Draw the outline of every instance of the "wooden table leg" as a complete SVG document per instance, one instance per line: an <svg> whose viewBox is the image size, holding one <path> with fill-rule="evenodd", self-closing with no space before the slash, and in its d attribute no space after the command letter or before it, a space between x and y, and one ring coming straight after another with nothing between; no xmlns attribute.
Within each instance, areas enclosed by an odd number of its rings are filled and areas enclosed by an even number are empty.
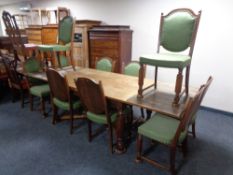
<svg viewBox="0 0 233 175"><path fill-rule="evenodd" d="M116 122L116 133L115 131L116 137L116 143L115 148L114 148L116 153L118 154L122 154L126 152L126 147L125 145L123 136L124 136L125 119L124 112L123 113L124 105L121 103L116 103L116 107L118 112L118 118Z"/></svg>

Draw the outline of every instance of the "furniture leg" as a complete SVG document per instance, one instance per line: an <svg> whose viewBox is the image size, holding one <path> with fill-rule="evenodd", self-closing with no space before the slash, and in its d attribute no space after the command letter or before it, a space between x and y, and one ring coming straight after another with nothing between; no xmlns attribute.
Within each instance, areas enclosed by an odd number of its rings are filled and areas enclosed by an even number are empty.
<svg viewBox="0 0 233 175"><path fill-rule="evenodd" d="M180 69L179 69L176 80L175 91L176 95L175 93L175 97L173 103L175 105L177 105L179 103L181 90L182 88L182 82L183 78L182 71L184 70Z"/></svg>
<svg viewBox="0 0 233 175"><path fill-rule="evenodd" d="M158 66L156 66L155 69L155 79L154 83L155 81L154 88L155 89L157 89L157 78L158 70Z"/></svg>
<svg viewBox="0 0 233 175"><path fill-rule="evenodd" d="M192 132L193 138L196 138L195 123L196 122L192 123Z"/></svg>
<svg viewBox="0 0 233 175"><path fill-rule="evenodd" d="M45 118L46 118L45 105L45 100L42 96L40 100L41 100L41 110L44 117Z"/></svg>
<svg viewBox="0 0 233 175"><path fill-rule="evenodd" d="M52 124L55 124L57 120L57 110L58 110L56 106L55 107L54 103L52 103L53 115ZM52 99L52 98L51 97L51 99Z"/></svg>
<svg viewBox="0 0 233 175"><path fill-rule="evenodd" d="M70 134L73 134L73 127L74 123L73 125L74 121L74 116L73 118L74 114L73 109L71 109L70 114L71 119L70 128Z"/></svg>
<svg viewBox="0 0 233 175"><path fill-rule="evenodd" d="M185 81L185 92L187 96L189 92L189 80L190 70L190 66L189 64L186 68L186 72Z"/></svg>
<svg viewBox="0 0 233 175"><path fill-rule="evenodd" d="M136 162L138 163L142 161L141 154L142 156L142 144L143 142L142 135L138 134L137 139L137 151Z"/></svg>
<svg viewBox="0 0 233 175"><path fill-rule="evenodd" d="M108 126L109 128L109 137L110 141L109 139L109 145L111 153L113 154L113 137L112 130L112 126Z"/></svg>
<svg viewBox="0 0 233 175"><path fill-rule="evenodd" d="M115 152L119 154L121 154L125 152L126 150L125 145L123 141L123 136L124 126L125 118L124 120L123 108L123 104L119 103L116 104L116 105L118 112L118 117L116 123L116 138L117 142L115 148Z"/></svg>
<svg viewBox="0 0 233 175"><path fill-rule="evenodd" d="M139 76L138 83L139 87L138 92L138 96L139 98L143 98L143 94L141 93L143 93L143 89L144 77L144 68L143 64L140 63Z"/></svg>
<svg viewBox="0 0 233 175"><path fill-rule="evenodd" d="M90 143L92 140L92 122L88 119L87 118L88 126L88 139Z"/></svg>
<svg viewBox="0 0 233 175"><path fill-rule="evenodd" d="M175 175L176 174L175 167L175 163L176 151L176 147L174 146L173 145L170 149L170 170L172 175Z"/></svg>

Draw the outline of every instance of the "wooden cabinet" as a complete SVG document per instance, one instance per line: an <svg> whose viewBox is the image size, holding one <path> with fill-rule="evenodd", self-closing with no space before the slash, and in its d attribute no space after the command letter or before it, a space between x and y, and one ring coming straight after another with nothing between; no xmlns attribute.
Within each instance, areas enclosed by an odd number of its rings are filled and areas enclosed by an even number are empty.
<svg viewBox="0 0 233 175"><path fill-rule="evenodd" d="M95 64L96 60L97 59L101 57L108 57L112 58L115 62L115 68L114 72L122 73L122 67L123 63L125 65L131 61L132 43L132 30L128 27L130 26L116 26L106 25L102 25L100 26L96 26L89 30L89 63L91 68L95 68Z"/></svg>
<svg viewBox="0 0 233 175"><path fill-rule="evenodd" d="M73 57L75 64L76 65L82 67L89 67L89 60L88 41L88 29L95 25L99 25L101 22L102 21L88 20L77 20L75 26L74 36L73 53Z"/></svg>
<svg viewBox="0 0 233 175"><path fill-rule="evenodd" d="M56 24L52 25L47 25L43 26L39 25L32 25L27 28L26 31L28 37L28 41L29 43L38 44L56 44L57 42L57 38L58 28Z"/></svg>

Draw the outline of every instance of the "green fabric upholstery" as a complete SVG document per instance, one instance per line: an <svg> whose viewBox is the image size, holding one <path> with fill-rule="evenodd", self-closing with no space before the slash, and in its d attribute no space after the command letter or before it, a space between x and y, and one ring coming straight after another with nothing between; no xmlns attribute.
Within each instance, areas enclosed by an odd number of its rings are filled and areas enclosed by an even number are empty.
<svg viewBox="0 0 233 175"><path fill-rule="evenodd" d="M134 62L133 62L129 64L124 68L124 74L127 75L134 76L138 76L139 74L140 65L138 63Z"/></svg>
<svg viewBox="0 0 233 175"><path fill-rule="evenodd" d="M156 114L152 116L152 118L147 121L138 128L138 133L144 136L164 144L171 144L178 128L180 121L162 114L156 113ZM185 138L187 134L187 131L180 133L179 143L180 142L182 142Z"/></svg>
<svg viewBox="0 0 233 175"><path fill-rule="evenodd" d="M56 98L53 98L53 102L58 108L68 111L70 110L69 106L69 102L67 101L62 101ZM81 105L81 104L80 100L74 100L73 103L73 109L76 109L80 107Z"/></svg>
<svg viewBox="0 0 233 175"><path fill-rule="evenodd" d="M87 112L87 118L92 121L99 124L107 124L107 119L106 115L100 114L95 114L91 112ZM110 117L111 119L111 123L114 123L116 121L117 117L117 113L113 113Z"/></svg>
<svg viewBox="0 0 233 175"><path fill-rule="evenodd" d="M41 97L44 97L49 96L50 95L50 91L49 86L48 84L43 84L45 85L32 86L30 89L30 93L35 96L43 98Z"/></svg>
<svg viewBox="0 0 233 175"><path fill-rule="evenodd" d="M189 44L191 40L194 29L195 23L195 18L190 14L186 12L177 12L173 14L172 14L167 17L164 18L164 22L162 28L161 42L160 44L166 49L170 51L177 52L183 51L189 47Z"/></svg>
<svg viewBox="0 0 233 175"><path fill-rule="evenodd" d="M40 71L41 67L40 61L34 58L30 58L26 60L24 64L24 69L27 73L31 73L38 72Z"/></svg>
<svg viewBox="0 0 233 175"><path fill-rule="evenodd" d="M64 67L69 66L69 62L67 58L68 57L63 56L65 55L60 55L60 61L61 67Z"/></svg>
<svg viewBox="0 0 233 175"><path fill-rule="evenodd" d="M162 53L160 54L142 55L140 58L140 63L155 66L170 68L183 68L190 64L191 62L191 57L187 55L174 54L168 53Z"/></svg>
<svg viewBox="0 0 233 175"><path fill-rule="evenodd" d="M105 71L110 72L112 71L112 64L108 59L102 58L102 59L98 61L96 65L96 69Z"/></svg>
<svg viewBox="0 0 233 175"><path fill-rule="evenodd" d="M69 44L63 45L38 45L38 49L41 51L45 51L43 52L50 51L68 51L70 48L70 42Z"/></svg>
<svg viewBox="0 0 233 175"><path fill-rule="evenodd" d="M64 45L65 44L70 43L71 41L72 36L73 22L73 18L69 16L67 16L63 18L59 23L59 41L62 41Z"/></svg>

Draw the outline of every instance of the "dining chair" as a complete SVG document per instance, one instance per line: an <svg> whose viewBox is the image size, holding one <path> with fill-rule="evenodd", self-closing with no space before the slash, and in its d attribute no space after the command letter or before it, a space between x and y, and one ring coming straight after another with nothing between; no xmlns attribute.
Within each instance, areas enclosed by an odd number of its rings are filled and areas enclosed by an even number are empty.
<svg viewBox="0 0 233 175"><path fill-rule="evenodd" d="M27 59L27 52L24 45L25 42L24 41L22 38L19 28L16 22L15 16L11 15L9 12L5 11L3 11L2 16L3 21L5 25L7 35L8 35L13 47L14 55L14 59L18 62L22 61Z"/></svg>
<svg viewBox="0 0 233 175"><path fill-rule="evenodd" d="M2 58L3 65L4 63L5 68L8 78L9 85L11 90L12 98L12 102L16 101L15 100L16 92L17 89L19 91L21 100L21 106L23 109L25 102L25 96L28 90L28 84L26 80L21 76L20 76L16 70L16 64L17 64L16 60L11 60L8 58L4 56Z"/></svg>
<svg viewBox="0 0 233 175"><path fill-rule="evenodd" d="M206 83L206 84L202 85L196 94L193 98L189 98L184 110L182 113L181 119L179 120L167 115L159 113L155 113L152 118L147 121L138 128L137 145L137 151L136 162L139 162L143 160L153 165L166 170L170 171L172 175L176 174L175 164L176 152L177 146L181 145L184 156L186 156L187 148L187 138L188 129L192 122L192 118L197 112L200 106L202 100L207 91L207 90L211 83L214 78L210 77ZM160 143L166 145L170 148L170 166L166 166L161 164L157 161L150 158L143 153L142 152L142 147L143 137L149 138L155 142Z"/></svg>
<svg viewBox="0 0 233 175"><path fill-rule="evenodd" d="M140 62L141 66L146 65L155 66L155 84L153 85L156 90L157 86L158 67L178 69L178 73L176 77L175 91L175 95L174 99L173 104L178 105L180 97L183 93L189 94L189 81L191 62L198 28L201 15L201 10L197 15L190 9L184 8L180 8L171 11L167 15L161 14L159 35L158 40L157 50L157 54L147 54L140 56ZM143 84L144 74L142 70L139 77L139 85L138 96L143 98L143 91L149 88L148 86L143 89ZM183 73L183 68L186 68L185 82L185 86L184 91L182 91Z"/></svg>
<svg viewBox="0 0 233 175"><path fill-rule="evenodd" d="M70 90L68 85L67 84L66 78L57 71L53 69L49 68L50 69L47 69L46 73L48 80L49 85L51 92L51 100L53 112L53 116L52 123L54 124L58 121L63 119L66 120L70 120L70 134L73 134L74 126L74 119L86 119L83 115L79 115L75 118L74 118L74 114L75 110L81 110L82 108L81 103L78 97L74 95L74 93ZM63 117L58 118L58 109L69 112L69 117L67 118L61 118Z"/></svg>
<svg viewBox="0 0 233 175"><path fill-rule="evenodd" d="M97 58L96 61L95 66L97 70L100 70L110 72L114 72L115 68L115 61L112 59L108 57L100 57L102 58Z"/></svg>
<svg viewBox="0 0 233 175"><path fill-rule="evenodd" d="M84 78L78 78L75 82L77 88L79 93L80 98L86 109L86 115L88 122L88 135L89 141L91 141L94 134L92 134L92 122L103 125L105 125L108 127L109 141L109 145L111 153L113 153L113 130L115 123L117 119L117 113L109 110L109 106L108 105L105 97L103 88L102 83L101 81L97 82L93 80L86 78L82 77Z"/></svg>
<svg viewBox="0 0 233 175"><path fill-rule="evenodd" d="M27 78L29 86L29 96L30 106L30 110L33 111L33 100L34 96L40 98L41 110L45 118L47 115L47 114L45 110L45 100L48 99L49 99L50 93L49 84L44 81L34 78L30 77L30 73L38 73L42 71L41 62L41 61L35 58L28 58L23 64L23 68L27 75Z"/></svg>
<svg viewBox="0 0 233 175"><path fill-rule="evenodd" d="M131 62L127 64L124 68L123 74L124 73L126 75L138 77L139 75L139 73L140 65L138 61L131 61ZM141 112L142 119L143 118L145 118L143 108L140 108ZM133 106L130 106L131 110L131 116L133 116Z"/></svg>
<svg viewBox="0 0 233 175"><path fill-rule="evenodd" d="M52 56L54 60L52 60L52 66L55 68L59 67L60 68L71 65L73 66L73 38L75 19L72 18L74 17L69 16L65 16L60 22L59 20L58 31L58 40L57 44L53 45L38 45L38 49L42 58L45 62L46 66L49 67L48 62L48 55L50 55Z"/></svg>

